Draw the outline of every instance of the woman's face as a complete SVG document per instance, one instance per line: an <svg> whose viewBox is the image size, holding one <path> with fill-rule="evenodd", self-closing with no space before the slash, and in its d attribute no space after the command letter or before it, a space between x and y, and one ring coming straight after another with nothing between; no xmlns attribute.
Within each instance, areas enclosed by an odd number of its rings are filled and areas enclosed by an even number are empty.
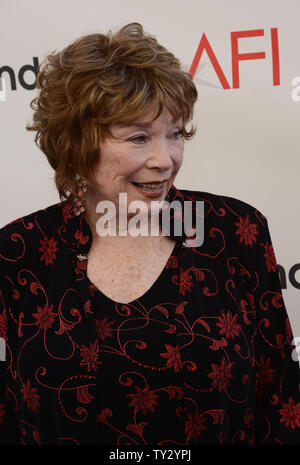
<svg viewBox="0 0 300 465"><path fill-rule="evenodd" d="M112 200L117 206L119 199L119 193L126 193L128 205L131 201L140 200L147 202L164 200L181 166L183 158L184 142L180 133L182 129L182 118L172 124L172 116L165 107L160 116L149 125L143 125L155 116L154 108L129 126L123 127L114 124L110 130L117 139L107 139L100 144L99 161L96 167L96 178L100 189L96 193L97 201L104 200ZM150 183L158 184L155 189L151 189Z"/></svg>

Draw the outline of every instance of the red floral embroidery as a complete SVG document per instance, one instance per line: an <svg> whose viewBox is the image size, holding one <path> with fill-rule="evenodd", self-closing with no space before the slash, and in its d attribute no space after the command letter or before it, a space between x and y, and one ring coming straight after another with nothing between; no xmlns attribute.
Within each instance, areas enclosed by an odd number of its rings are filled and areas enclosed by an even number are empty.
<svg viewBox="0 0 300 465"><path fill-rule="evenodd" d="M72 210L72 206L69 204L67 204L62 207L62 212L64 223L67 223L68 219L71 219L73 217Z"/></svg>
<svg viewBox="0 0 300 465"><path fill-rule="evenodd" d="M81 230L77 230L75 233L75 239L79 241L80 244L86 244L88 242L89 238L89 236L84 236L83 231Z"/></svg>
<svg viewBox="0 0 300 465"><path fill-rule="evenodd" d="M279 421L285 423L285 426L288 427L290 426L294 430L296 426L300 428L300 402L299 402L295 405L292 397L289 397L289 402L287 403L281 402L283 408L279 410L279 412L282 416L281 420Z"/></svg>
<svg viewBox="0 0 300 465"><path fill-rule="evenodd" d="M224 347L228 346L228 341L223 337L219 340L214 339L212 343L209 347L212 350L218 350L222 347Z"/></svg>
<svg viewBox="0 0 300 465"><path fill-rule="evenodd" d="M276 370L271 368L271 361L269 357L266 361L261 355L260 366L260 368L259 373L255 376L257 376L257 381L256 379L258 394L261 395L263 386L271 384L274 380L276 376Z"/></svg>
<svg viewBox="0 0 300 465"><path fill-rule="evenodd" d="M285 319L285 323L286 337L287 341L291 342L291 340L293 336L293 335L289 319L287 318Z"/></svg>
<svg viewBox="0 0 300 465"><path fill-rule="evenodd" d="M168 352L162 353L160 353L160 356L167 359L167 364L165 365L169 368L173 366L174 367L174 371L176 372L182 369L183 365L182 364L181 358L180 351L178 344L174 347L170 345L166 344L165 343L165 347L167 351Z"/></svg>
<svg viewBox="0 0 300 465"><path fill-rule="evenodd" d="M77 397L78 401L84 404L87 404L91 402L94 397L94 396L89 393L88 390L88 386L84 385L77 388Z"/></svg>
<svg viewBox="0 0 300 465"><path fill-rule="evenodd" d="M266 260L266 264L268 272L275 271L276 271L277 267L276 259L275 256L272 244L269 244L267 241L265 245L264 243L263 245L265 249L265 253L264 256Z"/></svg>
<svg viewBox="0 0 300 465"><path fill-rule="evenodd" d="M222 365L211 364L213 371L207 375L209 378L213 380L213 388L218 388L219 392L222 390L226 390L226 388L230 382L230 379L234 378L231 372L231 371L234 365L234 362L227 364L225 358L223 358L221 364Z"/></svg>
<svg viewBox="0 0 300 465"><path fill-rule="evenodd" d="M251 310L255 310L255 299L254 295L248 292L246 294L248 301Z"/></svg>
<svg viewBox="0 0 300 465"><path fill-rule="evenodd" d="M100 422L107 423L107 421L106 417L108 416L112 416L112 412L111 409L105 408L98 414L97 415L97 422Z"/></svg>
<svg viewBox="0 0 300 465"><path fill-rule="evenodd" d="M39 432L36 429L32 434L34 439L37 444L42 445L40 438Z"/></svg>
<svg viewBox="0 0 300 465"><path fill-rule="evenodd" d="M93 313L91 309L91 300L89 299L85 302L84 307L84 311L86 315L89 313Z"/></svg>
<svg viewBox="0 0 300 465"><path fill-rule="evenodd" d="M135 394L127 394L126 396L132 399L128 406L134 406L134 412L136 413L141 410L144 415L149 411L154 412L155 408L158 404L157 399L159 398L153 390L149 390L147 387L142 390L139 386L135 386L136 392Z"/></svg>
<svg viewBox="0 0 300 465"><path fill-rule="evenodd" d="M104 319L101 320L97 319L95 320L97 332L99 339L103 341L108 338L113 336L113 330L111 327L114 323L114 321L109 322L108 319L107 315Z"/></svg>
<svg viewBox="0 0 300 465"><path fill-rule="evenodd" d="M250 223L250 217L247 213L245 218L244 218L240 216L239 218L239 222L234 223L238 228L235 234L240 236L239 244L244 243L247 247L249 244L251 248L257 241L256 236L259 234L257 230L257 224L255 223Z"/></svg>
<svg viewBox="0 0 300 465"><path fill-rule="evenodd" d="M0 337L2 337L6 342L7 340L6 334L7 332L7 317L6 310L4 310L0 316Z"/></svg>
<svg viewBox="0 0 300 465"><path fill-rule="evenodd" d="M200 432L207 429L205 425L206 421L204 417L198 414L193 415L190 413L188 413L188 418L185 423L185 432L188 442L191 438L195 439L202 434Z"/></svg>
<svg viewBox="0 0 300 465"><path fill-rule="evenodd" d="M178 267L178 261L177 257L176 257L172 255L171 255L168 260L166 264L166 268L174 268L174 269Z"/></svg>
<svg viewBox="0 0 300 465"><path fill-rule="evenodd" d="M189 270L185 270L187 271L181 271L179 279L179 293L183 295L187 294L186 293L186 292L190 292L193 285L192 277L189 272ZM176 274L173 278L173 283L174 281L177 285L178 283L178 278Z"/></svg>
<svg viewBox="0 0 300 465"><path fill-rule="evenodd" d="M130 431L132 431L136 434L140 436L144 435L143 434L144 427L149 423L147 422L140 422L140 423L136 425L137 424L130 424L126 426L126 429Z"/></svg>
<svg viewBox="0 0 300 465"><path fill-rule="evenodd" d="M98 360L99 348L98 344L98 340L97 340L93 343L91 342L89 347L85 346L82 346L80 351L80 355L82 358L82 362L81 360L80 365L87 365L87 370L89 371L93 370L95 371L97 370Z"/></svg>
<svg viewBox="0 0 300 465"><path fill-rule="evenodd" d="M40 408L40 404L39 401L40 397L37 393L37 389L36 388L32 388L29 380L28 379L27 383L22 385L21 391L23 395L23 399L29 409L35 412Z"/></svg>
<svg viewBox="0 0 300 465"><path fill-rule="evenodd" d="M228 338L232 337L234 339L237 335L238 337L241 330L241 325L236 322L238 315L236 314L232 317L231 311L227 311L226 316L225 314L223 310L221 312L222 317L218 316L219 322L215 325L221 328L219 331L220 334L225 334L226 338Z"/></svg>
<svg viewBox="0 0 300 465"><path fill-rule="evenodd" d="M13 299L18 300L20 298L20 294L18 290L17 289L13 289L12 291L12 295Z"/></svg>
<svg viewBox="0 0 300 465"><path fill-rule="evenodd" d="M42 308L38 306L37 307L38 312L33 314L34 317L37 321L34 323L40 327L40 329L45 330L45 331L51 327L55 320L56 314L52 312L53 308L53 304L49 307L47 303L44 308Z"/></svg>
<svg viewBox="0 0 300 465"><path fill-rule="evenodd" d="M57 247L57 241L55 241L53 237L49 239L46 235L43 239L39 239L40 244L41 242L41 246L38 250L42 252L41 261L45 261L45 264L48 265L50 264L53 265L53 263L56 258L56 253L59 249Z"/></svg>
<svg viewBox="0 0 300 465"><path fill-rule="evenodd" d="M89 294L92 296L94 296L95 292L97 292L97 287L93 284L89 284L88 288L89 290Z"/></svg>
<svg viewBox="0 0 300 465"><path fill-rule="evenodd" d="M177 314L184 314L186 304L188 303L187 301L183 301L178 304L175 310L176 315Z"/></svg>
<svg viewBox="0 0 300 465"><path fill-rule="evenodd" d="M5 404L1 403L0 404L0 424L4 422L5 412Z"/></svg>

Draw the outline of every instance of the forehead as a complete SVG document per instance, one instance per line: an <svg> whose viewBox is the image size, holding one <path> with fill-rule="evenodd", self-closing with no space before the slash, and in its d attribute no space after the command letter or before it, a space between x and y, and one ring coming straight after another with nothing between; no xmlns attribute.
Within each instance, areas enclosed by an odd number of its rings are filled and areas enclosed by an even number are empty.
<svg viewBox="0 0 300 465"><path fill-rule="evenodd" d="M163 110L159 117L154 120L152 119L155 117L155 113L149 112L143 116L134 121L130 122L126 122L122 124L113 124L116 129L122 128L139 129L146 129L156 125L160 125L163 123L170 126L182 123L182 119L181 115L174 119L171 113Z"/></svg>

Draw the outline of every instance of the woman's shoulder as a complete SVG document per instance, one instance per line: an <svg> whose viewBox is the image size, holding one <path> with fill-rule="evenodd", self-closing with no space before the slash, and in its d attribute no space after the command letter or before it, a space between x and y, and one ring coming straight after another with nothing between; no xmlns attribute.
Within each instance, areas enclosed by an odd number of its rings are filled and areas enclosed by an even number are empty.
<svg viewBox="0 0 300 465"><path fill-rule="evenodd" d="M21 249L27 241L35 240L39 237L50 237L56 232L63 221L63 216L62 214L64 202L60 202L41 209L37 210L23 216L15 219L0 228L0 256L1 258L10 256L10 251L16 253L16 249Z"/></svg>
<svg viewBox="0 0 300 465"><path fill-rule="evenodd" d="M53 204L42 209L37 210L29 213L23 216L17 218L9 222L0 228L0 232L1 236L5 234L14 230L17 232L21 230L25 230L29 231L33 229L33 224L37 222L40 218L44 221L48 221L50 226L56 220L61 220L62 208L65 202L58 202L60 203Z"/></svg>
<svg viewBox="0 0 300 465"><path fill-rule="evenodd" d="M179 189L177 197L183 200L204 201L204 209L200 212L200 216L204 218L204 243L201 247L207 248L206 253L209 255L213 255L210 249L214 247L214 242L219 244L231 254L242 258L244 264L250 263L250 260L258 260L265 261L264 254L266 250L270 250L272 244L269 230L267 217L254 205L238 198L220 194L195 190Z"/></svg>
<svg viewBox="0 0 300 465"><path fill-rule="evenodd" d="M242 217L248 215L253 216L261 220L265 220L266 216L253 204L239 198L211 192L186 189L177 189L178 193L177 196L182 200L203 201L206 214L210 213L220 218L225 217L231 214L234 216L240 216Z"/></svg>

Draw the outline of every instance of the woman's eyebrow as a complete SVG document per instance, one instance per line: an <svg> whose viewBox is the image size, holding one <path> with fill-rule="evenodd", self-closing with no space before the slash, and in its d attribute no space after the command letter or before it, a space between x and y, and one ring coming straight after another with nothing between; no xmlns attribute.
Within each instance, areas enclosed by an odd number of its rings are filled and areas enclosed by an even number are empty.
<svg viewBox="0 0 300 465"><path fill-rule="evenodd" d="M146 123L140 123L136 122L136 123L129 124L124 126L124 127L129 128L136 128L134 127L141 128L148 128L152 126L152 122L148 123L144 122Z"/></svg>
<svg viewBox="0 0 300 465"><path fill-rule="evenodd" d="M149 128L152 126L152 122L146 122L142 123L136 122L135 123L123 125L119 127L122 128L130 128L128 129L135 128ZM171 127L178 125L179 119L176 121L171 123L170 126L173 126Z"/></svg>

